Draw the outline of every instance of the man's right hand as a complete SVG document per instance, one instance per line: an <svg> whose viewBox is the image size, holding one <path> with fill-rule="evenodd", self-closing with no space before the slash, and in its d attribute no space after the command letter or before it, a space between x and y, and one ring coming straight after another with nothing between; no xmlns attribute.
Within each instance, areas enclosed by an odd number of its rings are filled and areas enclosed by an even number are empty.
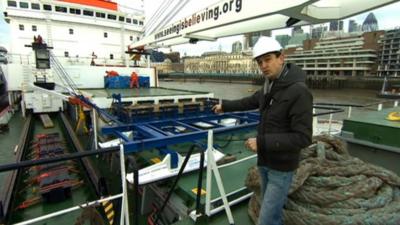
<svg viewBox="0 0 400 225"><path fill-rule="evenodd" d="M212 111L215 113L223 113L222 106L221 104L216 104L218 105L215 105L212 107Z"/></svg>

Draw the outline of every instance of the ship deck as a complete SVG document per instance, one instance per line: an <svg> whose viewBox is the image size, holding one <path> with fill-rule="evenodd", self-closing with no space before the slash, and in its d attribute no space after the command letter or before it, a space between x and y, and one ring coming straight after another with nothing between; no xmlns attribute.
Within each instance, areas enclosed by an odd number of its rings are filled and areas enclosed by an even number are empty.
<svg viewBox="0 0 400 225"><path fill-rule="evenodd" d="M381 111L375 111L361 112L351 118L344 120L342 131L339 137L347 142L349 151L350 154L363 160L383 167L393 171L397 174L400 174L400 164L398 163L400 159L400 144L399 140L400 126L400 121L391 121L387 119L389 112L400 112L400 107L382 109Z"/></svg>
<svg viewBox="0 0 400 225"><path fill-rule="evenodd" d="M400 148L400 143L398 140L398 134L400 127L398 121L391 121L387 119L389 112L400 112L400 107L390 108L384 109L380 111L368 112L361 112L354 116L348 119L344 119L342 131L349 132L353 133L354 137L353 138L371 142L377 144L381 144L390 146Z"/></svg>
<svg viewBox="0 0 400 225"><path fill-rule="evenodd" d="M50 213L84 203L95 199L95 195L94 191L86 185L83 185L74 189L71 198L65 200L61 202L53 203L38 203L24 209L16 210L16 207L23 201L39 195L39 193L35 194L35 185L31 186L24 185L24 181L33 177L32 172L26 173L27 169L23 169L24 172L19 177L17 181L18 193L12 201L11 208L12 213L7 223L14 223L36 218ZM16 145L20 144L20 137L26 120L18 113L14 114L9 123L9 131L2 134L0 133L2 149L7 150L1 152L0 163L2 164L13 163L15 159L13 151ZM61 121L54 116L50 116L55 126L51 128L44 128L40 120L38 115L34 115L32 129L33 138L37 134L47 134L56 132L63 133L60 127ZM46 220L46 222L51 224L56 223L62 225L72 224L70 223L81 214L81 209L70 213ZM76 166L81 172L77 174L73 174L71 178L75 179L84 180L84 184L90 184L85 174L82 174L82 167L78 161L67 161L66 163L72 166ZM0 173L1 184L5 184L6 177L10 172ZM62 138L68 150L72 148L66 139ZM0 186L2 190L1 194L5 195L4 191L8 187ZM29 142L28 147L29 148L33 142Z"/></svg>

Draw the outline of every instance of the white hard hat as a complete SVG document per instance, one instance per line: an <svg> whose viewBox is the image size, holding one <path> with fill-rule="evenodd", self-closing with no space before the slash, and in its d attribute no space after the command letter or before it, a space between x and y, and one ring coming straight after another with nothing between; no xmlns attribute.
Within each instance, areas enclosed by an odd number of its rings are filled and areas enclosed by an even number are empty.
<svg viewBox="0 0 400 225"><path fill-rule="evenodd" d="M274 52L278 52L282 50L282 47L278 41L273 38L265 36L261 36L256 43L253 48L253 59L257 58L259 56L263 55L267 53Z"/></svg>

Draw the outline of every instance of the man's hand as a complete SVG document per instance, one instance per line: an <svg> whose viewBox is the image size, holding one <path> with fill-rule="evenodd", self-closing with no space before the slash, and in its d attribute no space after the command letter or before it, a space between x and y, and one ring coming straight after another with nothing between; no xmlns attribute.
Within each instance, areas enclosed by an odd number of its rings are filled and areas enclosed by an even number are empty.
<svg viewBox="0 0 400 225"><path fill-rule="evenodd" d="M212 111L215 113L223 113L222 106L221 104L216 104L218 105L215 105L212 107Z"/></svg>
<svg viewBox="0 0 400 225"><path fill-rule="evenodd" d="M257 152L257 139L255 138L249 138L245 143L245 147L249 149L250 151Z"/></svg>

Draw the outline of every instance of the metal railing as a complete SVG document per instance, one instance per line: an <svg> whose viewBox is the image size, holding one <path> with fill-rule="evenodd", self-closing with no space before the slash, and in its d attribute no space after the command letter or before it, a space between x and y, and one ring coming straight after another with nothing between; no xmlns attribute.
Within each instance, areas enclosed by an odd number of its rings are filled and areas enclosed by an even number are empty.
<svg viewBox="0 0 400 225"><path fill-rule="evenodd" d="M384 100L386 101L381 101L363 105L359 104L353 104L331 103L314 103L314 120L313 125L314 129L318 129L318 124L322 121L327 122L328 127L325 133L329 135L335 134L332 129L333 124L337 124L341 126L343 120L347 118L351 118L354 113L354 109L358 109L357 112L368 111L380 111L385 108L392 107L397 107L399 104L399 100ZM317 109L329 110L325 112L320 112L316 113ZM329 119L322 119L319 117L327 115ZM335 119L333 115L339 115L341 116ZM346 115L340 114L341 113L346 113Z"/></svg>

